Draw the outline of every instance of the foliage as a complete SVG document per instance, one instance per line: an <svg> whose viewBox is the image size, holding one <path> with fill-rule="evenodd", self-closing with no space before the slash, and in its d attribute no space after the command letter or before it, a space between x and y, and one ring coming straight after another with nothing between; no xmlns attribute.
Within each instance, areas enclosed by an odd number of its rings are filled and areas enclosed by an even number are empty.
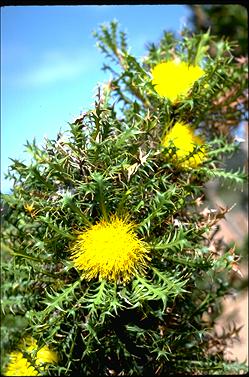
<svg viewBox="0 0 249 377"><path fill-rule="evenodd" d="M203 5L197 4L199 5L188 5L193 10L193 14L191 18L194 29L197 32L206 32L208 28L211 28L213 34L222 38L226 37L231 41L236 41L236 47L233 52L234 56L247 55L248 53L248 16L246 7L240 4L221 4L209 5L205 4Z"/></svg>
<svg viewBox="0 0 249 377"><path fill-rule="evenodd" d="M39 344L51 345L59 355L59 364L48 367L47 374L70 375L76 372L87 375L143 375L210 374L235 373L248 370L244 364L224 360L224 345L231 337L225 333L222 339L216 338L216 351L210 352L214 322L221 310L220 299L230 293L229 277L238 256L223 242L212 243L212 235L219 220L224 217L228 209L217 209L214 213L202 210L201 199L205 191L205 183L214 176L238 185L243 183L246 177L244 172L225 172L222 167L222 156L232 154L239 146L230 133L248 115L245 106L227 94L236 87L236 98L244 99L246 88L246 64L234 60L230 43L210 37L209 33L192 35L186 30L178 41L171 33L164 33L159 44L148 44L148 55L140 61L129 53L126 35L118 30L118 23L112 22L95 33L99 47L113 65L104 64L104 69L112 73L112 79L99 88L94 108L85 113L68 126L68 132L58 134L57 140L46 140L45 145L39 148L35 141L26 143L26 148L33 158L29 164L13 159L7 176L14 181L12 192L2 196L3 227L2 241L3 261L2 309L3 315L3 371L8 362L8 355L23 336L31 334ZM135 273L128 282L116 282L95 278L89 281L75 267L70 255L78 233L83 231L112 215L129 219L135 226L134 231L147 246L151 260L147 264L144 273ZM174 104L158 95L151 82L151 70L158 63L176 58L192 64L202 65L205 75L194 84L189 95ZM206 158L201 166L183 168L175 163L177 150L162 145L162 138L174 123L179 121L189 124L205 141ZM216 47L216 54L213 58L207 52L211 39ZM222 101L226 97L226 112ZM205 313L208 320L202 320Z"/></svg>

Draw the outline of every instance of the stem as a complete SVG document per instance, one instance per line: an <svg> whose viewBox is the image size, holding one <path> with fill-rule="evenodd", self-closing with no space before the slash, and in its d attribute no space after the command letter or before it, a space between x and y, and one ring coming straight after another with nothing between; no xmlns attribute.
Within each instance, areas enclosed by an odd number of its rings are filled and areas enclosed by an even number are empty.
<svg viewBox="0 0 249 377"><path fill-rule="evenodd" d="M145 106L151 109L153 109L152 108L149 102L143 97L141 93L137 88L137 87L130 83L128 85L130 89L133 93ZM129 68L125 61L125 59L123 58L122 51L121 53L117 48L113 50L113 52L116 56L118 59L120 66L125 70L127 70Z"/></svg>
<svg viewBox="0 0 249 377"><path fill-rule="evenodd" d="M91 226L92 226L92 224L86 217L82 212L74 203L70 202L69 204L68 202L69 207L83 219L86 224L86 225Z"/></svg>
<svg viewBox="0 0 249 377"><path fill-rule="evenodd" d="M98 187L98 196L99 202L103 217L107 221L109 220L106 208L104 197L103 186L103 182L99 180L97 181Z"/></svg>
<svg viewBox="0 0 249 377"><path fill-rule="evenodd" d="M20 256L24 258L29 259L42 263L44 263L44 261L38 258L30 256L31 255L20 253L21 252L16 252L8 246L3 243L1 243L1 249L4 250L14 256Z"/></svg>
<svg viewBox="0 0 249 377"><path fill-rule="evenodd" d="M48 305L46 309L44 309L42 313L45 315L47 312L51 310L51 306L55 308L56 308L57 303L61 302L65 296L66 297L67 297L69 293L75 289L81 282L81 280L77 280L74 284L65 290L62 294L58 296L52 304Z"/></svg>

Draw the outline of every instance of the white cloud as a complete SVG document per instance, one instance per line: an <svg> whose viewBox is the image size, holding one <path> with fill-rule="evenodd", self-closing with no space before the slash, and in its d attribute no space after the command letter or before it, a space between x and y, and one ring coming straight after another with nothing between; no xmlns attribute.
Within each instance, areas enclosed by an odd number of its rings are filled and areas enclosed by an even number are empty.
<svg viewBox="0 0 249 377"><path fill-rule="evenodd" d="M77 77L88 71L91 67L94 58L88 54L83 56L82 49L79 54L75 53L66 55L60 51L48 51L41 57L40 62L37 66L33 66L29 71L26 71L17 77L12 77L13 81L15 81L15 85L29 87L46 86Z"/></svg>

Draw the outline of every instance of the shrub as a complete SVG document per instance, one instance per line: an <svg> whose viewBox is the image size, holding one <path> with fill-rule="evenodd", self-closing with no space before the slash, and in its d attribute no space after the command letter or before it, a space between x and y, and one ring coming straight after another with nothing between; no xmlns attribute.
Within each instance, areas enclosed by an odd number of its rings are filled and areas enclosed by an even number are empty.
<svg viewBox="0 0 249 377"><path fill-rule="evenodd" d="M95 107L68 125L68 131L58 134L57 140L47 140L42 148L28 141L26 147L33 157L29 165L14 159L7 176L14 181L11 193L2 195L3 222L2 227L3 272L2 299L3 324L2 328L3 372L10 363L9 356L17 348L32 366L33 376L45 372L36 363L37 349L27 353L20 344L22 338L32 336L40 348L49 346L58 356L46 361L46 374L70 375L76 372L87 375L154 375L238 373L247 369L244 363L225 361L224 352L226 344L232 337L231 332L215 338L212 334L216 317L220 314L222 298L231 292L230 275L237 266L236 250L220 240L213 241L216 225L229 209L219 208L212 210L205 207L205 182L215 177L240 187L247 177L243 171L224 171L221 157L233 154L240 147L234 136L240 122L246 119L246 60L233 58L231 44L207 33L194 35L185 30L178 40L173 34L165 33L158 44L149 44L147 56L139 60L129 53L125 33L119 31L117 23L112 22L95 33L99 47L112 63L104 65L104 69L111 72L113 79L99 87ZM216 52L214 57L209 57L210 44Z"/></svg>

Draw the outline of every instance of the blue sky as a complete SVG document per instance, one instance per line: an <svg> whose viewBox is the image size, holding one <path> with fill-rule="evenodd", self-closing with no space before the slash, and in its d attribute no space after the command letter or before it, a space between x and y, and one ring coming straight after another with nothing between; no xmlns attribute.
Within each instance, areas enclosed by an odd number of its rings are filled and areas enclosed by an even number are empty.
<svg viewBox="0 0 249 377"><path fill-rule="evenodd" d="M100 70L105 59L96 46L92 33L101 24L116 19L120 24L122 29L128 33L128 41L133 55L139 57L145 54L145 43L158 41L162 34L163 30L178 31L186 24L191 13L189 8L184 5L98 5L94 6L80 5L78 6L9 6L1 8L1 165L1 192L8 193L12 184L4 179L4 175L7 171L10 162L9 157L28 161L29 156L24 152L26 140L32 141L34 136L39 144L43 143L44 137L55 138L59 130L67 130L67 124L83 112L93 107L95 90L98 83L109 80L110 75Z"/></svg>

